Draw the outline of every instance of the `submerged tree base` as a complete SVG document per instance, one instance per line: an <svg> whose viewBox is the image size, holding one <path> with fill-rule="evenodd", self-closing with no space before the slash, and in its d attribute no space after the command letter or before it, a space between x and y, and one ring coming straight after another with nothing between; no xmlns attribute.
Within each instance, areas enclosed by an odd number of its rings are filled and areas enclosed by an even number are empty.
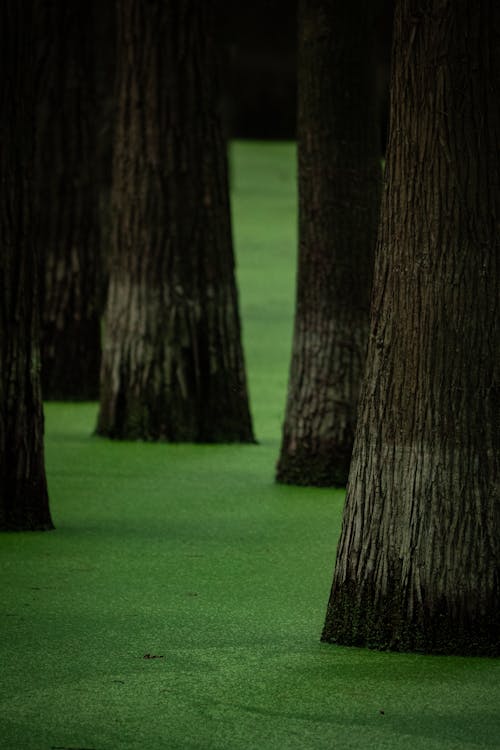
<svg viewBox="0 0 500 750"><path fill-rule="evenodd" d="M118 398L114 413L110 413L101 406L98 422L96 429L96 435L116 440L139 440L149 442L194 443L256 443L253 433L248 411L244 409L238 419L224 419L220 413L212 416L208 414L199 415L193 407L179 399L176 403L161 407L157 402L148 407L144 404L135 403L129 398L125 409Z"/></svg>
<svg viewBox="0 0 500 750"><path fill-rule="evenodd" d="M143 431L135 428L118 430L114 429L106 429L98 426L95 431L96 436L119 441L133 441L154 442L177 443L216 444L232 444L236 443L245 444L257 444L258 442L252 435L246 432L238 431L223 433L215 431L200 432L170 435L147 430Z"/></svg>
<svg viewBox="0 0 500 750"><path fill-rule="evenodd" d="M18 492L14 498L13 493L7 493L7 497L10 502L1 502L0 523L0 531L6 532L35 531L49 531L55 529L51 518L45 485L38 491L31 486L26 486L26 492Z"/></svg>
<svg viewBox="0 0 500 750"><path fill-rule="evenodd" d="M50 531L55 529L55 528L52 522L40 522L36 521L21 524L13 523L0 524L0 532L7 532L40 531Z"/></svg>
<svg viewBox="0 0 500 750"><path fill-rule="evenodd" d="M374 607L374 596L369 596L366 589L361 595L356 584L346 584L333 592L328 607L325 625L321 637L321 641L340 645L401 652L415 652L432 654L495 657L500 655L500 618L497 601L492 593L490 602L483 602L482 612L472 613L463 597L451 603L444 598L434 601L432 608L425 602L415 609L412 621L407 618L408 598L402 592L389 594Z"/></svg>
<svg viewBox="0 0 500 750"><path fill-rule="evenodd" d="M283 448L276 470L276 479L278 483L302 486L333 487L345 487L348 479L350 460L350 450L348 455L332 447L327 451L318 451L302 450L292 453Z"/></svg>

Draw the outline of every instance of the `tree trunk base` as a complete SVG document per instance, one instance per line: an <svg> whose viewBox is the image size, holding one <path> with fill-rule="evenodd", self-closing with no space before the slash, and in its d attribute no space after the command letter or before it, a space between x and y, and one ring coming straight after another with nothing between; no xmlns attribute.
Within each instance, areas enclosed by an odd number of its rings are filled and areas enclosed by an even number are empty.
<svg viewBox="0 0 500 750"><path fill-rule="evenodd" d="M161 419L162 412L156 409L149 413L146 409L135 410L129 405L125 413L113 415L111 419L106 419L102 409L95 432L97 436L115 440L178 443L215 444L256 444L251 425L244 418L233 425L217 423L217 418L212 421L213 426L201 424L192 418L180 419L175 413L164 411Z"/></svg>
<svg viewBox="0 0 500 750"><path fill-rule="evenodd" d="M489 602L483 602L482 612L472 613L465 598L451 602L444 598L435 601L432 607L425 603L414 609L413 620L407 618L408 598L403 592L388 594L374 605L375 598L366 589L360 592L356 583L335 587L329 602L325 624L320 641L334 644L400 652L417 652L429 654L495 657L500 655L500 620L496 598L492 593Z"/></svg>
<svg viewBox="0 0 500 750"><path fill-rule="evenodd" d="M278 483L301 486L334 487L346 487L349 471L350 457L332 449L324 454L316 452L301 451L294 454L283 452L278 463L276 473L276 479Z"/></svg>
<svg viewBox="0 0 500 750"><path fill-rule="evenodd" d="M133 430L122 430L118 431L113 429L109 430L101 427L97 427L94 433L95 436L118 441L130 441L155 442L175 444L195 444L204 445L244 444L257 445L258 441L254 437L239 433L218 435L218 433L211 434L191 435L187 435L184 437L172 437Z"/></svg>
<svg viewBox="0 0 500 750"><path fill-rule="evenodd" d="M32 494L30 498L33 507L27 507L24 501L24 497L16 500L15 506L7 509L0 519L0 531L5 532L36 531L49 531L55 528L51 518L46 493L40 499L40 508L35 508L35 500Z"/></svg>
<svg viewBox="0 0 500 750"><path fill-rule="evenodd" d="M12 523L12 525L8 522L4 524L0 524L0 532L4 532L43 531L50 531L56 529L52 522L37 522L22 524Z"/></svg>

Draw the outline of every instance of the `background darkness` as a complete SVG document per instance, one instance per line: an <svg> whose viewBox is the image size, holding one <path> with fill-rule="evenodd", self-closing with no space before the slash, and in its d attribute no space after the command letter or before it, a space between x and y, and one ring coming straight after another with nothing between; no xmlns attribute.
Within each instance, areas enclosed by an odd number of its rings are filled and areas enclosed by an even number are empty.
<svg viewBox="0 0 500 750"><path fill-rule="evenodd" d="M254 0L250 5L227 0L215 0L217 42L219 47L221 98L220 104L228 138L279 140L296 138L297 74L297 0ZM115 66L115 11L113 2L94 0L97 33L96 44L97 85L102 127L101 142L104 162L111 145L113 102L110 97ZM376 23L377 71L377 83L381 125L381 153L385 153L389 98L389 80L394 0L372 0L380 5Z"/></svg>
<svg viewBox="0 0 500 750"><path fill-rule="evenodd" d="M217 28L220 35L222 105L229 138L294 139L296 134L296 28L297 0L256 0L250 4L231 3L217 0ZM382 150L386 149L387 119L392 20L394 0L379 0L379 10L376 26L377 64L377 82L382 128Z"/></svg>

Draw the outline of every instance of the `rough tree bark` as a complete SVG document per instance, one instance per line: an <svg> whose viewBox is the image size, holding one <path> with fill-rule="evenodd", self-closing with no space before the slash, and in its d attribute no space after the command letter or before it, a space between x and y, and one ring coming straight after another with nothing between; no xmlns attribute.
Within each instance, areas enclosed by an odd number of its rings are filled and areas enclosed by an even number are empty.
<svg viewBox="0 0 500 750"><path fill-rule="evenodd" d="M118 114L114 157L112 256L101 379L101 401L97 432L114 438L212 442L253 441L245 378L232 247L225 148L217 106L210 3L191 3L185 0L143 2L127 0L118 4Z"/></svg>
<svg viewBox="0 0 500 750"><path fill-rule="evenodd" d="M299 248L296 314L286 413L277 476L279 482L309 485L345 485L352 451L358 395L366 351L373 264L379 209L381 176L378 114L376 98L374 52L374 19L376 4L371 0L344 3L337 0L299 0L298 154L299 158Z"/></svg>
<svg viewBox="0 0 500 750"><path fill-rule="evenodd" d="M101 348L100 333L104 276L101 262L99 228L99 186L97 178L97 117L94 63L92 5L82 0L68 3L63 0L42 3L38 43L43 45L47 74L38 96L38 142L36 169L38 235L41 252L42 317L41 338L42 366L42 391L45 399L88 400L98 398Z"/></svg>
<svg viewBox="0 0 500 750"><path fill-rule="evenodd" d="M340 543L323 637L327 641L400 650L489 655L500 655L500 355L500 253L498 229L500 220L500 6L493 0L424 1L399 0L396 10L390 136L375 278L369 351Z"/></svg>
<svg viewBox="0 0 500 750"><path fill-rule="evenodd" d="M40 386L39 327L37 283L37 266L34 241L32 216L33 191L32 187L35 74L33 55L33 3L28 0L5 0L0 6L0 58L2 75L0 85L0 176L2 187L2 200L0 204L0 274L1 292L0 315L0 530L43 530L53 528L49 511L43 452L43 418Z"/></svg>

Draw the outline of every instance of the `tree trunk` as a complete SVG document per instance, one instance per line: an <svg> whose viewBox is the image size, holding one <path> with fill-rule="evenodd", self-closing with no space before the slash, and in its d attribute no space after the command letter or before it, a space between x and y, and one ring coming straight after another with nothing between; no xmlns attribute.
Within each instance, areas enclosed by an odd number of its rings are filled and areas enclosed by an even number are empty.
<svg viewBox="0 0 500 750"><path fill-rule="evenodd" d="M369 308L381 178L374 58L374 4L371 0L343 3L338 0L300 0L299 5L299 106L298 129L299 179L299 248L296 315L286 414L277 477L280 482L308 485L344 485L347 479L354 433L359 388L364 364L369 322Z"/></svg>
<svg viewBox="0 0 500 750"><path fill-rule="evenodd" d="M500 655L500 355L500 253L498 229L500 220L500 6L492 0L459 0L455 2L400 0L396 9L390 140L376 267L368 361L341 536L323 640L353 645L444 653Z"/></svg>
<svg viewBox="0 0 500 750"><path fill-rule="evenodd" d="M190 3L186 0L154 1L125 0L118 5L118 118L115 140L113 199L112 264L105 322L105 339L101 377L101 401L97 432L114 438L212 442L253 441L244 370L230 224L225 147L218 112L209 3Z"/></svg>
<svg viewBox="0 0 500 750"><path fill-rule="evenodd" d="M116 2L94 0L91 5L93 24L92 47L94 51L95 86L97 119L96 156L96 173L93 177L93 182L98 191L98 229L100 245L99 272L96 276L98 280L98 303L101 320L104 312L109 274L111 235L111 222L112 216L111 203L113 150L113 140L115 124L116 96L115 74L116 66ZM99 364L101 357L101 348L99 339ZM98 381L100 372L99 366Z"/></svg>
<svg viewBox="0 0 500 750"><path fill-rule="evenodd" d="M43 452L43 418L40 385L39 360L39 329L37 271L32 219L33 189L32 185L35 70L33 55L33 3L28 0L5 0L0 6L0 54L2 77L0 84L0 176L2 187L2 200L0 206L0 276L2 287L0 310L0 530L41 530L53 528L49 511Z"/></svg>
<svg viewBox="0 0 500 750"><path fill-rule="evenodd" d="M97 117L94 62L92 10L89 4L80 0L71 3L55 0L43 5L44 13L39 32L46 56L47 74L39 96L39 144L36 166L38 236L41 250L42 272L42 391L45 399L64 400L89 400L98 398L100 358L100 329L103 277L100 259L99 214L99 186L97 178Z"/></svg>

